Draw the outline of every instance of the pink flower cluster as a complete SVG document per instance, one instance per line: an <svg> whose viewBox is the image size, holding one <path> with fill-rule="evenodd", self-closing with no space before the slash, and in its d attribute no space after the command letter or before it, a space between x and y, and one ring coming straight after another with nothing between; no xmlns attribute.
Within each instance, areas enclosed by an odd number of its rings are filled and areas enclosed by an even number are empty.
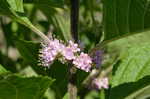
<svg viewBox="0 0 150 99"><path fill-rule="evenodd" d="M42 49L40 50L40 54L39 54L41 65L46 66L44 67L48 67L54 60L58 54L58 53L62 51L62 50L65 46L58 41L60 40L55 39L53 40L52 40L48 43L47 44L43 43L42 44Z"/></svg>
<svg viewBox="0 0 150 99"><path fill-rule="evenodd" d="M49 40L51 41L46 44L44 44L46 43L42 44L42 49L40 51L40 56L39 54L41 65L42 65L46 67L49 67L50 64L53 63L54 60L58 58L63 58L68 61L72 61L73 64L78 68L83 70L87 72L89 72L91 69L92 60L89 55L82 52L81 53L79 56L80 48L77 46L79 45L71 41L68 42L70 43L66 46L58 40L56 39L53 40Z"/></svg>
<svg viewBox="0 0 150 99"><path fill-rule="evenodd" d="M90 69L92 62L92 61L90 57L89 58L88 54L86 54L82 52L81 52L80 56L76 57L74 61L73 59L73 63L76 67L86 71L87 72L89 72L91 68Z"/></svg>
<svg viewBox="0 0 150 99"><path fill-rule="evenodd" d="M108 83L108 78L106 77L98 79L97 78L93 80L93 83L92 83L95 88L98 89L102 89L103 88L108 89L109 81Z"/></svg>

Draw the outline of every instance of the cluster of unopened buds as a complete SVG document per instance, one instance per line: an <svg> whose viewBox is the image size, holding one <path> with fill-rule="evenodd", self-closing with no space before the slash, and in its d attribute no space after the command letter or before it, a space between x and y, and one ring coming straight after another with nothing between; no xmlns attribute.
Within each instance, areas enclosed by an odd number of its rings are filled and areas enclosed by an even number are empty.
<svg viewBox="0 0 150 99"><path fill-rule="evenodd" d="M77 44L72 41L68 41L70 42L66 45L59 40L57 39L50 39L50 41L46 43L42 43L42 48L40 49L40 53L39 58L40 56L40 62L42 66L49 67L51 63L52 64L55 59L64 60L62 61L64 64L64 61L71 61L73 65L80 69L85 71L88 72L91 70L92 65L92 61L91 57L87 54L83 52L81 52L79 46L78 48L78 44Z"/></svg>

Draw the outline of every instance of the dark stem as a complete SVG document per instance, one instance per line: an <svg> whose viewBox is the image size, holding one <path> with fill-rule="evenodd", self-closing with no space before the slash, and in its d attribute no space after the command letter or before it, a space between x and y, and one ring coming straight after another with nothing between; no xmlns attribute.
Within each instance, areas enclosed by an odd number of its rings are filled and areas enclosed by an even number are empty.
<svg viewBox="0 0 150 99"><path fill-rule="evenodd" d="M77 43L78 43L78 24L79 10L79 0L70 0L71 6L71 17L70 15L71 21L71 32L73 40ZM76 68L71 64L69 64L69 80L68 87L69 99L77 99L77 93L76 80L77 82Z"/></svg>
<svg viewBox="0 0 150 99"><path fill-rule="evenodd" d="M73 38L76 43L78 42L78 25L79 11L79 0L70 0L71 6L71 17L70 15L71 19L71 33Z"/></svg>

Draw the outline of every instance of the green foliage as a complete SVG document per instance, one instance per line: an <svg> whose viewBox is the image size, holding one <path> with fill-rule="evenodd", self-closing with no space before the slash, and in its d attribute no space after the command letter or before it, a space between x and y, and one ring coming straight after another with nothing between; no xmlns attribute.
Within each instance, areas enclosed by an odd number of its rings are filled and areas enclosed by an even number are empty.
<svg viewBox="0 0 150 99"><path fill-rule="evenodd" d="M39 63L39 59L38 55L39 57L40 43L37 43L35 42L22 40L15 38L15 42L16 46L22 57L27 64L31 65L34 70L39 74L46 75L47 74L44 67L40 66Z"/></svg>
<svg viewBox="0 0 150 99"><path fill-rule="evenodd" d="M51 65L50 69L47 70L48 76L52 77L52 78L56 79L56 80L51 88L54 90L55 90L56 94L56 98L60 98L61 99L67 91L67 86L68 80L67 73L68 75L68 70L66 65L61 63L57 61L55 62L54 62L52 66Z"/></svg>
<svg viewBox="0 0 150 99"><path fill-rule="evenodd" d="M40 45L41 44L30 41L21 40L16 38L15 40L16 46L18 49L20 53L24 60L31 64L36 65L38 64L38 57L40 46Z"/></svg>
<svg viewBox="0 0 150 99"><path fill-rule="evenodd" d="M144 95L149 88L150 86L149 87L150 80L150 76L147 76L135 82L124 83L119 85L115 87L113 87L111 88L109 93L107 97L110 99L131 99L138 98L138 96L141 96L142 97L143 94L144 96L148 98L150 96L148 95L146 96L146 94ZM142 98L140 98L142 99L144 98Z"/></svg>
<svg viewBox="0 0 150 99"><path fill-rule="evenodd" d="M29 78L21 77L17 75L12 75L4 76L4 78L1 74L0 81L0 99L41 99L43 95L47 88L51 85L54 80L50 79L52 78L44 77L31 77Z"/></svg>
<svg viewBox="0 0 150 99"><path fill-rule="evenodd" d="M149 0L115 0L104 0L104 24L105 40L110 40L116 38L120 38L124 36L129 35L140 32L146 30L150 28L150 22L149 18L150 14L149 13L150 9L150 5Z"/></svg>
<svg viewBox="0 0 150 99"><path fill-rule="evenodd" d="M24 3L32 3L38 6L41 6L46 7L45 10L47 8L58 7L62 8L64 3L64 0L24 0Z"/></svg>
<svg viewBox="0 0 150 99"><path fill-rule="evenodd" d="M150 57L149 58L150 51L149 53L150 46L149 48L149 43L148 43L146 44L145 44L141 46L136 46L127 50L126 51L120 60L117 64L118 66L116 71L114 75L112 83L113 87L120 84L127 82L133 82L138 80L144 77L145 76L149 75L150 71L149 70L150 67L148 66L150 65L149 61ZM144 61L141 61L142 60Z"/></svg>
<svg viewBox="0 0 150 99"><path fill-rule="evenodd" d="M23 0L1 0L0 3L0 10L1 8L0 13L5 15L8 16L12 17L12 18L21 23L27 26L30 26L31 24L27 17L25 15L23 7Z"/></svg>
<svg viewBox="0 0 150 99"><path fill-rule="evenodd" d="M126 96L132 93L134 93L134 91L141 90L143 89L141 88L148 86L150 82L149 83L149 78L141 80L143 78L150 75L150 67L149 58L150 60L149 53L150 55L149 50L150 50L149 43L147 43L140 46L135 46L126 50L119 61L115 64L113 72L112 83L112 91L110 93L111 95L109 96L113 99L121 99L124 97L124 93ZM126 92L124 92L124 90L115 91L113 90L118 90L119 88L121 89L125 88ZM121 94L122 96L119 98L119 97ZM143 85L139 85L142 84L143 82Z"/></svg>
<svg viewBox="0 0 150 99"><path fill-rule="evenodd" d="M16 0L4 0L0 1L0 9L3 9L1 10L3 11L0 10L0 13L10 17L16 21L24 25L36 33L38 33L36 34L44 38L45 37L42 32L37 29L26 16L24 12L23 5L23 0L18 0L20 1ZM6 10L6 11L4 10L5 8Z"/></svg>
<svg viewBox="0 0 150 99"><path fill-rule="evenodd" d="M7 71L0 63L0 74L7 73Z"/></svg>
<svg viewBox="0 0 150 99"><path fill-rule="evenodd" d="M70 29L67 27L70 27L70 20L69 20L65 17L61 17L64 15L59 12L64 10L60 9L57 11L56 9L49 7L45 8L45 6L37 6L44 14L48 19L48 21L54 25L54 29L55 28L57 29L53 32L56 32L57 35L61 33L61 35L64 39L65 40L67 41L71 39Z"/></svg>

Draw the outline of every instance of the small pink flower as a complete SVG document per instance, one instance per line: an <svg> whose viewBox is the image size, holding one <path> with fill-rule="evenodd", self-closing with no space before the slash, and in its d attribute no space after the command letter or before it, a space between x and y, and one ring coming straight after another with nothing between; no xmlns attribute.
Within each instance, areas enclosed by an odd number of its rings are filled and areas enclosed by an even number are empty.
<svg viewBox="0 0 150 99"><path fill-rule="evenodd" d="M56 51L57 49L57 52L62 52L62 51L65 47L65 45L61 43L60 42L59 40L55 39L49 44L53 46Z"/></svg>
<svg viewBox="0 0 150 99"><path fill-rule="evenodd" d="M91 60L90 56L87 56L89 55L82 52L80 55L81 56L76 57L73 61L73 63L76 67L85 71L88 72L90 71L91 67L92 60Z"/></svg>
<svg viewBox="0 0 150 99"><path fill-rule="evenodd" d="M108 89L108 84L109 86L108 79L107 77L99 79L94 79L93 84L96 88L97 89L102 89L103 88Z"/></svg>
<svg viewBox="0 0 150 99"><path fill-rule="evenodd" d="M57 53L57 51L53 49L53 51L51 47L52 46L47 46L43 48L40 50L40 55L39 55L42 65L47 67L50 65L48 64L52 64L50 63L54 60Z"/></svg>
<svg viewBox="0 0 150 99"><path fill-rule="evenodd" d="M62 55L66 58L64 59L71 60L75 59L75 54L74 56L75 52L77 52L81 50L78 48L78 44L76 44L71 41L69 41L69 45L68 46L63 48L62 53Z"/></svg>
<svg viewBox="0 0 150 99"><path fill-rule="evenodd" d="M75 59L74 53L73 50L69 47L67 47L63 49L62 53L65 58L65 59L70 60Z"/></svg>
<svg viewBox="0 0 150 99"><path fill-rule="evenodd" d="M42 44L42 49L40 51L40 55L39 55L41 63L43 66L48 67L54 60L58 54L59 53L61 52L64 46L64 45L59 42L59 40L55 39L53 40L49 40L51 41L46 44Z"/></svg>
<svg viewBox="0 0 150 99"><path fill-rule="evenodd" d="M69 43L69 47L73 50L71 51L76 52L80 51L80 48L78 48L78 44L74 43L70 40Z"/></svg>

